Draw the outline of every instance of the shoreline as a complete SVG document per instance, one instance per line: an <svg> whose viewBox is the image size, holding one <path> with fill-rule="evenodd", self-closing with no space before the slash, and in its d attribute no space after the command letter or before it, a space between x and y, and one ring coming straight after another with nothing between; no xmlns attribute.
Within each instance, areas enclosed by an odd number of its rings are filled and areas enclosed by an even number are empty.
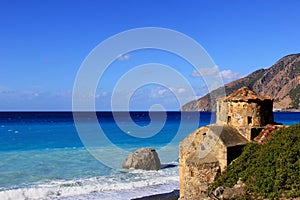
<svg viewBox="0 0 300 200"><path fill-rule="evenodd" d="M179 190L173 190L172 192L159 194L153 195L138 198L134 198L130 200L178 200L179 196Z"/></svg>

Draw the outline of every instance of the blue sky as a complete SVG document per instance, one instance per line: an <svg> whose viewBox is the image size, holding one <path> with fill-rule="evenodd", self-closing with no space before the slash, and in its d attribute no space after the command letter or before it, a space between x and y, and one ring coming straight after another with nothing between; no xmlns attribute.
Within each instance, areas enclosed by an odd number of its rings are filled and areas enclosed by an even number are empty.
<svg viewBox="0 0 300 200"><path fill-rule="evenodd" d="M225 83L250 73L260 68L266 68L285 55L299 52L300 40L299 12L300 2L296 0L268 0L264 1L254 0L250 1L230 0L160 1L156 0L150 1L115 1L45 0L41 1L35 0L0 0L0 68L1 72L0 85L0 110L71 110L73 84L81 64L88 55L99 43L116 34L133 28L152 27L161 27L175 30L185 34L197 41L208 53L214 61L217 67L211 69L210 74L217 70L222 74ZM110 97L114 86L122 75L131 68L141 63L154 62L168 64L172 66L186 77L194 88L197 96L203 95L207 90L198 76L186 62L164 52L147 50L148 51L134 52L122 56L114 62L99 84L95 96L97 110L110 110ZM151 105L156 103L164 105L167 110L177 110L180 106L170 91L160 86L148 85L137 90L132 97L129 107L134 110L148 110ZM180 92L186 88L175 88ZM187 96L186 101L191 100Z"/></svg>

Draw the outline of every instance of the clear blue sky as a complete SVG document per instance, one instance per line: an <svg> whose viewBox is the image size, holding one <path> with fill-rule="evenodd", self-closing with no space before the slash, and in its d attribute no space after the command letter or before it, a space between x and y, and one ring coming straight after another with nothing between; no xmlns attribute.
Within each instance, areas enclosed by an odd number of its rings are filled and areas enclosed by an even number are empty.
<svg viewBox="0 0 300 200"><path fill-rule="evenodd" d="M300 0L251 0L246 1L236 0L216 0L174 1L166 0L138 1L90 0L86 1L74 0L25 0L0 0L0 67L1 71L0 82L0 110L71 110L73 84L78 70L82 62L92 49L102 41L115 34L132 28L149 27L162 27L172 29L183 33L191 37L201 44L210 55L224 76L226 82L248 74L260 68L267 68L282 57L288 54L300 52L300 16L299 12ZM97 110L109 110L109 98L114 82L123 70L118 71L117 67L123 65L129 66L140 62L135 61L145 56L153 56L157 58L161 55L159 52L151 51L141 56L138 52L129 55L113 68L111 73L106 74L104 85L100 84L97 93ZM133 109L147 109L150 104L165 101L168 97L162 88L155 89L149 86L141 89L135 93L131 103ZM194 88L198 88L197 95L202 96L205 92L192 75L192 71L180 71L189 75ZM175 110L179 107L174 100L168 103L167 109ZM161 95L159 99L152 99L148 97L154 97ZM167 54L164 59L172 59Z"/></svg>

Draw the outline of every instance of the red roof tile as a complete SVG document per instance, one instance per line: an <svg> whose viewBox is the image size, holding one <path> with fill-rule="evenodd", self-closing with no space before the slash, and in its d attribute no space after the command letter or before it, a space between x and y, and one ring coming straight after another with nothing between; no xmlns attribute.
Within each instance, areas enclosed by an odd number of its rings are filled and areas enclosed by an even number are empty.
<svg viewBox="0 0 300 200"><path fill-rule="evenodd" d="M247 87L243 87L238 90L232 93L228 96L222 99L224 101L257 101L272 100L272 99L268 97L264 97L259 95Z"/></svg>

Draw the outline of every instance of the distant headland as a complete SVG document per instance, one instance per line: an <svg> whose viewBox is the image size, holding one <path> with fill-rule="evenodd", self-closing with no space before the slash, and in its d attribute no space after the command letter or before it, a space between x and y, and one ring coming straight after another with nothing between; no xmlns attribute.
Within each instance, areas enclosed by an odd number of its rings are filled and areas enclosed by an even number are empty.
<svg viewBox="0 0 300 200"><path fill-rule="evenodd" d="M232 82L225 85L223 89L225 89L227 95L228 95L240 88L246 86L258 94L264 96L268 96L274 99L274 111L299 111L300 109L300 53L298 54L294 54L288 55L282 58L269 68L267 69L260 69L254 72L247 76ZM209 111L216 110L216 99L222 97L222 88L219 88L196 100L190 102L181 107L181 111Z"/></svg>

